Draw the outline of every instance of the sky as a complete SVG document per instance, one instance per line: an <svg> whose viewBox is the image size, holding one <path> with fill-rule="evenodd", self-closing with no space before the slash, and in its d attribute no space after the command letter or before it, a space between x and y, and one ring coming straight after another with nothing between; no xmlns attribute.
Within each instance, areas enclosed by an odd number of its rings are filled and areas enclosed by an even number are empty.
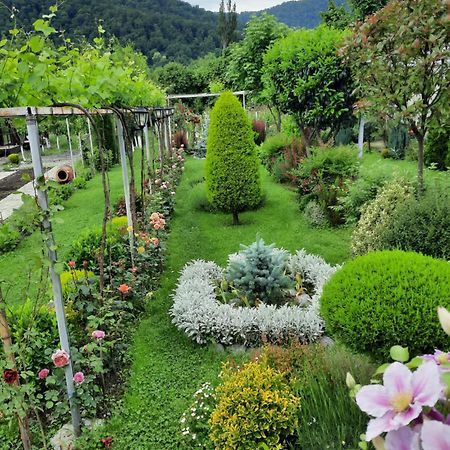
<svg viewBox="0 0 450 450"><path fill-rule="evenodd" d="M245 11L255 11L265 9L282 3L288 0L236 0L236 6L238 12ZM196 5L202 8L213 11L218 11L220 3L220 0L184 0L195 6Z"/></svg>

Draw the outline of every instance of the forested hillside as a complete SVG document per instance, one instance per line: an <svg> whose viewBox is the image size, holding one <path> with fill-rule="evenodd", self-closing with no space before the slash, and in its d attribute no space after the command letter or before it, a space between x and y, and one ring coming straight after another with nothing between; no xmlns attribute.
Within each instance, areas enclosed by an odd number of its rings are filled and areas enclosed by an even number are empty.
<svg viewBox="0 0 450 450"><path fill-rule="evenodd" d="M328 0L301 0L299 1L289 1L265 10L268 13L276 17L279 21L284 23L291 27L296 27L313 28L320 24L320 12L326 11L328 6ZM244 12L239 15L239 19L241 23L247 23L252 14L259 14L261 13L248 12ZM346 4L346 0L337 0L334 2L338 5Z"/></svg>
<svg viewBox="0 0 450 450"><path fill-rule="evenodd" d="M104 29L116 36L123 42L132 42L136 48L144 53L151 64L155 51L165 55L168 60L186 62L219 48L217 33L217 15L179 0L71 0L62 3L53 22L56 28L65 30L67 35L71 37L86 36L89 40L96 35L98 22L101 18ZM55 3L55 0L4 0L0 5L0 36L10 29L11 21L10 14L4 5L11 9L13 5L19 10L15 14L18 24L28 26L43 14L47 13L49 6Z"/></svg>

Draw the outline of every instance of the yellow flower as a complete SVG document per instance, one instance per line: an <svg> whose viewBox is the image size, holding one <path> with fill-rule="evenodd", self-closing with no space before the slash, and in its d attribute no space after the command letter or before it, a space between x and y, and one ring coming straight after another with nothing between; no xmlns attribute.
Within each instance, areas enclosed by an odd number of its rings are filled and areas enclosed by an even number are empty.
<svg viewBox="0 0 450 450"><path fill-rule="evenodd" d="M127 227L127 231L130 232L134 231L133 230L133 228L131 225Z"/></svg>
<svg viewBox="0 0 450 450"><path fill-rule="evenodd" d="M142 246L141 246L137 248L137 252L140 254L144 253L145 252L145 248Z"/></svg>

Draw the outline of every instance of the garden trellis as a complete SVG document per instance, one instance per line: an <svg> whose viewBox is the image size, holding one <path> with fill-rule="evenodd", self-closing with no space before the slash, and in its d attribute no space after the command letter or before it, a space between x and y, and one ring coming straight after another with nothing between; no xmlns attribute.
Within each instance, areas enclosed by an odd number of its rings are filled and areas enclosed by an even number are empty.
<svg viewBox="0 0 450 450"><path fill-rule="evenodd" d="M65 316L63 295L60 276L56 268L57 261L56 244L52 229L47 192L45 188L44 170L42 164L39 131L38 126L38 118L46 116L66 116L89 114L88 125L92 115L99 115L116 114L116 121L123 180L123 187L126 206L131 257L133 258L134 247L133 240L133 219L131 214L130 193L130 186L128 180L128 169L125 142L125 131L122 114L142 112L143 107L138 110L129 109L123 110L109 108L89 110L73 107L59 106L57 107L30 107L0 108L0 119L26 118L27 130L31 153L34 176L34 181L37 203L43 214L42 219L42 224L45 235L45 241L49 262L49 269L61 348L70 355L70 345ZM159 152L169 152L171 139L168 126L169 118L173 113L173 108L144 108L147 114L147 119L143 127L148 165L153 164L154 157L150 158L149 127L157 124L156 130L159 142ZM80 414L75 398L75 390L73 376L72 362L70 359L65 369L66 384L72 419L72 424L76 435L80 435ZM164 138L161 136L164 129Z"/></svg>

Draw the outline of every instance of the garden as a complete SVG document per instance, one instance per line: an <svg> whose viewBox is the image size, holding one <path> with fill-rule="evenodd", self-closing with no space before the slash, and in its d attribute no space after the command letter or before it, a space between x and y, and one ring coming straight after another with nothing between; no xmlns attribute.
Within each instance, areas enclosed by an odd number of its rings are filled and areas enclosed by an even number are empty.
<svg viewBox="0 0 450 450"><path fill-rule="evenodd" d="M0 449L71 449L360 450L450 450L450 136L448 132L449 26L446 5L440 1L394 0L364 20L339 25L337 19L310 30L290 30L267 14L250 19L242 40L221 55L229 64L223 79L213 73L207 99L173 104L139 52L108 37L100 23L94 40L73 43L52 26L56 5L28 30L15 27L0 42L0 117L29 143L33 172L22 180L33 183L34 195L22 195L23 205L0 223ZM72 160L75 177L62 184L47 178L42 162L41 137L48 134L50 141L63 134L70 124L74 134L86 134L79 156ZM232 93L239 85L249 92L247 105Z"/></svg>

